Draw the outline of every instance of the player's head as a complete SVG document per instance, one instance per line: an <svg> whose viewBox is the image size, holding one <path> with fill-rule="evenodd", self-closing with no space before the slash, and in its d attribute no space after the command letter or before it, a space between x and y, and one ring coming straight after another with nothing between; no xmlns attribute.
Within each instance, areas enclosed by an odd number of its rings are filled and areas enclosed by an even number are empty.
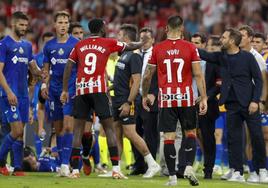
<svg viewBox="0 0 268 188"><path fill-rule="evenodd" d="M256 50L260 53L261 53L265 46L265 41L266 39L264 34L262 33L255 33L252 40L252 45L255 50Z"/></svg>
<svg viewBox="0 0 268 188"><path fill-rule="evenodd" d="M68 32L69 26L70 14L68 12L64 11L58 11L54 16L54 25L56 32L56 34L62 36L67 34Z"/></svg>
<svg viewBox="0 0 268 188"><path fill-rule="evenodd" d="M37 160L33 150L28 146L27 145L24 149L24 156L22 164L22 169L25 171L31 172L32 171L37 171Z"/></svg>
<svg viewBox="0 0 268 188"><path fill-rule="evenodd" d="M80 40L82 40L84 35L84 32L82 27L80 23L76 22L72 22L70 25L69 30L69 34L70 34L75 37L79 39Z"/></svg>
<svg viewBox="0 0 268 188"><path fill-rule="evenodd" d="M222 35L220 39L221 45L222 45L221 48L222 50L226 50L231 48L234 47L239 47L239 45L241 41L242 37L241 33L238 30L231 28L227 29L226 29L224 33Z"/></svg>
<svg viewBox="0 0 268 188"><path fill-rule="evenodd" d="M211 35L213 36L210 36L207 42L207 44L206 48L208 52L213 52L220 51L221 45L220 41L220 37L216 35Z"/></svg>
<svg viewBox="0 0 268 188"><path fill-rule="evenodd" d="M93 35L97 35L103 37L105 37L106 36L105 21L99 18L95 18L91 20L90 20L88 24L88 28L92 36Z"/></svg>
<svg viewBox="0 0 268 188"><path fill-rule="evenodd" d="M118 40L122 42L132 42L137 40L137 32L138 30L136 26L132 24L123 24L120 28L119 32L118 33Z"/></svg>
<svg viewBox="0 0 268 188"><path fill-rule="evenodd" d="M28 26L29 20L27 16L22 12L18 11L12 14L12 23L11 21L12 28L15 33L18 37L21 37L26 35L26 33Z"/></svg>
<svg viewBox="0 0 268 188"><path fill-rule="evenodd" d="M43 43L45 43L50 40L54 37L54 34L51 32L46 32L42 35L42 39Z"/></svg>
<svg viewBox="0 0 268 188"><path fill-rule="evenodd" d="M239 46L242 48L244 48L248 46L250 46L252 39L254 35L254 31L250 26L246 25L242 26L239 29L240 32L242 36L242 38L241 42Z"/></svg>
<svg viewBox="0 0 268 188"><path fill-rule="evenodd" d="M147 27L143 27L139 32L139 36L140 40L144 40L142 39L146 36L149 40L147 40L147 41L143 46L142 48L144 49L148 49L153 46L154 40L153 34L153 30L151 28Z"/></svg>
<svg viewBox="0 0 268 188"><path fill-rule="evenodd" d="M201 49L205 48L207 39L205 35L206 34L200 33L194 33L196 34L192 35L191 39L191 43L193 43L197 48L201 48Z"/></svg>
<svg viewBox="0 0 268 188"><path fill-rule="evenodd" d="M167 32L177 32L182 33L183 31L183 19L179 16L178 15L174 15L174 16L169 17L167 22L167 26L166 28Z"/></svg>

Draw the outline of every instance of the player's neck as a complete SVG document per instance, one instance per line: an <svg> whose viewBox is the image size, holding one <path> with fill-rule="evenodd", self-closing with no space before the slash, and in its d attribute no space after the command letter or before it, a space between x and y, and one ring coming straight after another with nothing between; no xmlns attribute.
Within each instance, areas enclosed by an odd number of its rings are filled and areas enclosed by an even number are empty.
<svg viewBox="0 0 268 188"><path fill-rule="evenodd" d="M69 34L67 33L63 35L57 34L57 39L58 43L63 43L67 42L68 38L69 38Z"/></svg>
<svg viewBox="0 0 268 188"><path fill-rule="evenodd" d="M12 32L11 35L10 35L12 39L16 41L20 41L22 37L18 36L15 32Z"/></svg>
<svg viewBox="0 0 268 188"><path fill-rule="evenodd" d="M176 40L181 39L181 33L177 32L168 32L167 35L167 39L174 40Z"/></svg>

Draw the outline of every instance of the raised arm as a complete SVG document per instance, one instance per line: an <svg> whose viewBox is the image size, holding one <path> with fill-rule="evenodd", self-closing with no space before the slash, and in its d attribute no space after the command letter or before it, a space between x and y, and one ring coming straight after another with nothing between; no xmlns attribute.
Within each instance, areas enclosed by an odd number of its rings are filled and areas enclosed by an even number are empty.
<svg viewBox="0 0 268 188"><path fill-rule="evenodd" d="M198 49L199 54L201 59L210 63L216 64L220 64L219 57L221 53L222 52L207 52L207 51L202 49Z"/></svg>

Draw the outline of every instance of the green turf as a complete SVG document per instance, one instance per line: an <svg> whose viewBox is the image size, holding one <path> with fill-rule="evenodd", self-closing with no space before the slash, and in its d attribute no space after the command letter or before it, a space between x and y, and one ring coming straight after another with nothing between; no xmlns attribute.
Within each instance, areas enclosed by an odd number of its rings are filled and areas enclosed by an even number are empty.
<svg viewBox="0 0 268 188"><path fill-rule="evenodd" d="M131 177L127 180L114 180L110 178L100 178L95 174L91 174L89 177L83 176L79 179L72 179L55 177L55 173L28 173L28 176L22 177L14 177L10 176L8 177L0 176L0 188L163 188L167 180L167 177L156 177L152 179L144 179L141 177ZM234 183L223 181L217 177L212 180L204 180L199 176L200 186L196 188L249 188L253 187L262 188L268 188L268 184L262 184ZM177 187L191 187L187 180L183 180L179 179Z"/></svg>

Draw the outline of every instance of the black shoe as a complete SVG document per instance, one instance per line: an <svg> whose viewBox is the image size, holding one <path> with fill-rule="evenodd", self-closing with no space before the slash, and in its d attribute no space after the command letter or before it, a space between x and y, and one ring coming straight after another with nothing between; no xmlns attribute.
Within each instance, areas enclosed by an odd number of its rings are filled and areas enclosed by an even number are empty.
<svg viewBox="0 0 268 188"><path fill-rule="evenodd" d="M204 178L205 179L212 179L212 174L210 173L205 173Z"/></svg>
<svg viewBox="0 0 268 188"><path fill-rule="evenodd" d="M143 174L147 171L143 168L135 168L127 175L132 176L136 176L142 174Z"/></svg>

